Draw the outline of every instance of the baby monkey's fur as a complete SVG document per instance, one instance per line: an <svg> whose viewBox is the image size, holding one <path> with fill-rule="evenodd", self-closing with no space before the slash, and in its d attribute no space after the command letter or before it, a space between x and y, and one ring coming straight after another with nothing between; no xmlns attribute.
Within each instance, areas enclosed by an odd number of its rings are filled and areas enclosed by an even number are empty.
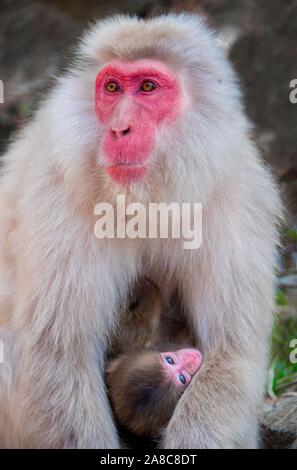
<svg viewBox="0 0 297 470"><path fill-rule="evenodd" d="M166 378L160 365L160 354L152 351L131 351L120 356L112 361L108 369L107 380L111 402L113 406L114 412L120 424L129 431L140 437L157 438L160 434L161 430L165 428L173 414L176 405L180 397L182 392L173 387L171 382Z"/></svg>

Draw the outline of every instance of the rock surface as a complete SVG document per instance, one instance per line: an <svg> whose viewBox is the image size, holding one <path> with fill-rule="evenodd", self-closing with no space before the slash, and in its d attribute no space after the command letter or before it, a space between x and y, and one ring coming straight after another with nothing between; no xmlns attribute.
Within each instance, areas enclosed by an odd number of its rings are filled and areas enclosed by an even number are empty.
<svg viewBox="0 0 297 470"><path fill-rule="evenodd" d="M288 0L284 3L277 0L271 0L267 9L267 2L260 0L253 2L246 0L180 0L111 0L107 2L92 0L54 0L50 2L29 0L2 0L0 10L0 79L5 83L5 104L0 106L0 151L6 146L8 137L33 111L43 92L51 85L53 78L62 68L71 54L69 49L76 41L87 22L108 14L121 13L137 14L144 17L170 11L180 11L197 12L207 15L208 22L217 29L218 35L240 76L248 113L257 128L257 140L265 152L265 157L285 183L284 194L293 213L297 216L297 104L290 103L289 98L290 90L289 85L291 80L297 77L297 27L297 0Z"/></svg>
<svg viewBox="0 0 297 470"><path fill-rule="evenodd" d="M297 449L297 393L290 393L292 394L285 395L273 402L272 401L266 403L263 411L261 423L263 448L270 449L285 449L292 448Z"/></svg>

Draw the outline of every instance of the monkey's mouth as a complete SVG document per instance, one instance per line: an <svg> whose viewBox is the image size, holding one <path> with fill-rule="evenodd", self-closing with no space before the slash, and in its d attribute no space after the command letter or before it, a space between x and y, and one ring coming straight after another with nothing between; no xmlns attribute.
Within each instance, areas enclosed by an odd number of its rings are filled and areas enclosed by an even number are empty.
<svg viewBox="0 0 297 470"><path fill-rule="evenodd" d="M139 162L127 163L121 163L123 162L107 167L106 171L114 180L123 184L131 183L132 182L141 180L145 174L147 170L146 166Z"/></svg>

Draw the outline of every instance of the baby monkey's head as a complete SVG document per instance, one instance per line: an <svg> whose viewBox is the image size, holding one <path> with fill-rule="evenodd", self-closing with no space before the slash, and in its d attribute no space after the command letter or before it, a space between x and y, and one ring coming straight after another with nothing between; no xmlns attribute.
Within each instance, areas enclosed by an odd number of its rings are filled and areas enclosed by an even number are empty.
<svg viewBox="0 0 297 470"><path fill-rule="evenodd" d="M166 426L171 418L179 398L190 383L193 376L199 369L202 361L202 354L196 349L189 348L178 350L174 352L134 351L123 354L110 362L107 369L107 384L112 405L115 415L120 425L138 436L147 437L157 437Z"/></svg>

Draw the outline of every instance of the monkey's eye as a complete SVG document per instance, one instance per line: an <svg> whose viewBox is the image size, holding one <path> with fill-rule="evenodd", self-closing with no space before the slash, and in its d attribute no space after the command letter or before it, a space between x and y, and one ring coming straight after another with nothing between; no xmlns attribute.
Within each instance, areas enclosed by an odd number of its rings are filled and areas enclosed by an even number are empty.
<svg viewBox="0 0 297 470"><path fill-rule="evenodd" d="M135 299L134 302L133 300L129 306L129 310L134 310L138 308L139 304L139 303L138 299Z"/></svg>
<svg viewBox="0 0 297 470"><path fill-rule="evenodd" d="M186 379L184 375L183 374L179 374L179 378L178 376L180 382L185 385L186 383Z"/></svg>
<svg viewBox="0 0 297 470"><path fill-rule="evenodd" d="M165 357L165 358L167 362L171 365L174 365L174 361L172 357L168 356Z"/></svg>
<svg viewBox="0 0 297 470"><path fill-rule="evenodd" d="M112 93L116 92L120 90L120 88L117 82L113 81L109 81L105 86L106 90L111 93Z"/></svg>
<svg viewBox="0 0 297 470"><path fill-rule="evenodd" d="M140 90L147 93L148 92L150 92L156 89L157 87L157 86L154 82L147 80L145 80L142 84L140 88Z"/></svg>

